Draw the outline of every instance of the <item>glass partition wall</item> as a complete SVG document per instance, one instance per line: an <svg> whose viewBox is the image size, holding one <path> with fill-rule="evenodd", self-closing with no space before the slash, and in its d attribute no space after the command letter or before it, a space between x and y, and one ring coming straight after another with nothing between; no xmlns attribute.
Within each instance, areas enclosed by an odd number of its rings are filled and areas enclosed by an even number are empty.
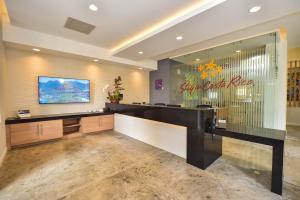
<svg viewBox="0 0 300 200"><path fill-rule="evenodd" d="M277 88L278 84L277 49L277 42L278 38L277 33L272 33L249 39L232 43L210 49L204 50L173 58L172 59L170 70L170 85L171 93L170 100L172 104L180 104L185 107L195 107L199 105L210 105L217 108L217 114L219 119L223 119L232 124L237 124L255 127L264 127L271 128L275 127L276 118L278 114L275 109L277 100L276 98L278 90Z"/></svg>

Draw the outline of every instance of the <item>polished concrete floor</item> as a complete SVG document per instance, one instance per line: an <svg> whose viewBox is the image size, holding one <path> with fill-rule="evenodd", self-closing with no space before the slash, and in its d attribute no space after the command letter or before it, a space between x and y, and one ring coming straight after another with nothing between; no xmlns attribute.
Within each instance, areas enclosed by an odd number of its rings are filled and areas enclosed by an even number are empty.
<svg viewBox="0 0 300 200"><path fill-rule="evenodd" d="M140 200L171 199L177 200L186 199L206 199L225 200L229 199L246 200L282 199L279 195L270 192L271 168L271 150L268 146L259 145L228 139L224 139L224 155L204 171L187 164L185 160L169 153L115 132L111 131L103 133L54 142L27 148L9 151L0 170L0 199L25 200L49 200L63 199L74 200L78 199L87 200L142 199ZM283 199L300 199L300 139L288 137L285 149L285 178Z"/></svg>

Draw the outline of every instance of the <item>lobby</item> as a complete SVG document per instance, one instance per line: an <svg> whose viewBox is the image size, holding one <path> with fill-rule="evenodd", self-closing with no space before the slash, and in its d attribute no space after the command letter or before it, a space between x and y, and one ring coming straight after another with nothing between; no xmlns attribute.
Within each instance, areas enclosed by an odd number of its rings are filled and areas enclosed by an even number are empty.
<svg viewBox="0 0 300 200"><path fill-rule="evenodd" d="M278 199L295 200L300 199L300 104L300 1L296 0L156 0L152 1L84 0L21 1L15 0L1 0L0 57L0 199L10 200L57 199L210 199Z"/></svg>

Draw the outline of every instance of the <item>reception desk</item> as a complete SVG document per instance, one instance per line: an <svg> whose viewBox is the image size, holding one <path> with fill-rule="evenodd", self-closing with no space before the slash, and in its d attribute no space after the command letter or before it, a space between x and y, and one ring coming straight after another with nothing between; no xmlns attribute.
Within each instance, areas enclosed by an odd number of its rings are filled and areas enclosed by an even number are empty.
<svg viewBox="0 0 300 200"><path fill-rule="evenodd" d="M120 104L113 104L107 103L106 108L111 112L121 114L120 116L115 116L116 120L115 129L119 129L121 132L140 140L163 149L182 157L185 152L187 163L205 170L208 166L222 155L222 137L227 137L272 146L273 150L271 191L278 194L282 195L283 173L284 142L286 131L263 128L244 127L238 124L227 124L226 129L222 128L214 127L214 110L210 108L181 108L162 106L142 105ZM159 129L146 128L140 129L136 132L127 134L124 127L135 126L140 127L140 123L146 123L130 117L138 118L175 125L186 128L181 131L181 135L186 130L184 137L176 132L172 135L172 129L168 129L168 132L162 132L159 138L155 139L160 141L154 144L149 139L159 132ZM163 142L169 137L170 139L169 144L176 143L178 152L171 147L167 145ZM149 135L143 136L144 132L150 132ZM180 137L183 141L186 136L186 142L180 142ZM183 150L186 143L186 152ZM129 118L123 117L124 116L129 116ZM119 127L122 122L123 126ZM117 118L121 118L119 122ZM152 130L153 135L150 136Z"/></svg>
<svg viewBox="0 0 300 200"><path fill-rule="evenodd" d="M185 148L186 150L186 156L182 154L182 150L177 153L171 150L165 149L182 157L186 157L187 163L193 165L202 169L206 169L209 165L222 155L222 137L213 134L213 128L214 110L210 108L193 109L161 106L143 105L121 104L115 104L107 103L106 108L111 112L133 117L145 119L180 126L186 128L186 134L183 138L179 134L173 136L180 138L185 139L181 144L185 144L186 140L186 146L176 146L176 144L172 144L174 148L180 149ZM115 128L120 126L120 121L117 116ZM163 148L160 146L165 146L162 142L156 147ZM130 121L130 118L123 118L123 124L126 120ZM127 127L134 124L126 123ZM172 138L172 134L170 134L170 145ZM151 141L141 141L151 144ZM157 139L158 141L164 137L161 137ZM142 139L135 136L136 139ZM144 134L142 131L140 134ZM179 140L173 140L180 142ZM153 133L153 138L155 133Z"/></svg>

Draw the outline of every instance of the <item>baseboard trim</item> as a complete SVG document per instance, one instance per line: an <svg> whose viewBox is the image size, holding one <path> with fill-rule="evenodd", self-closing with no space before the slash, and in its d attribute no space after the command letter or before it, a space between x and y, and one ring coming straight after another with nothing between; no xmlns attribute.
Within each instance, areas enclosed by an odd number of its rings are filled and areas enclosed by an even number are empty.
<svg viewBox="0 0 300 200"><path fill-rule="evenodd" d="M5 147L0 157L0 166L2 166L2 164L7 152L7 147Z"/></svg>

